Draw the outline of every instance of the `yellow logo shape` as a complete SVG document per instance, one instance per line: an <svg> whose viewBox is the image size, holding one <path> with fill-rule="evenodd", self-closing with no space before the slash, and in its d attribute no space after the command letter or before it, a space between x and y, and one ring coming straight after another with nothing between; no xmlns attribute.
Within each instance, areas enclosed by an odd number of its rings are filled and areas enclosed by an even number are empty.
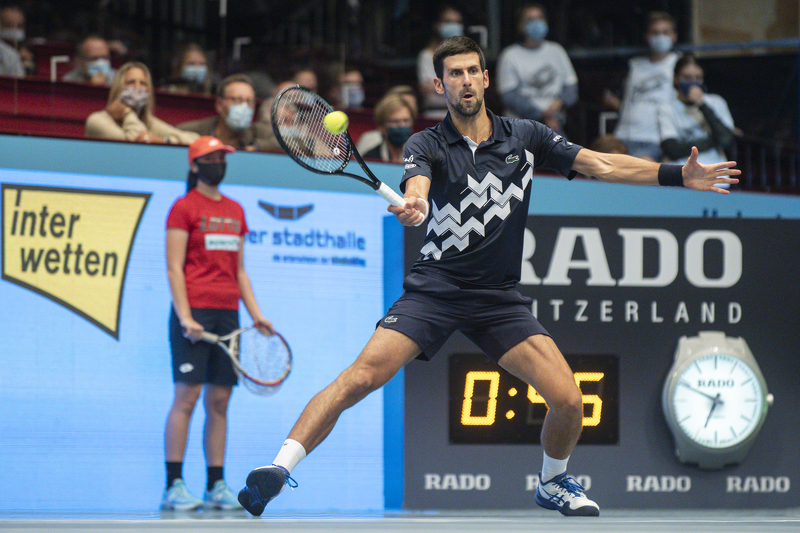
<svg viewBox="0 0 800 533"><path fill-rule="evenodd" d="M132 244L151 194L9 184L2 184L2 278L46 297L85 318L115 338L119 339L119 328L121 300Z"/></svg>

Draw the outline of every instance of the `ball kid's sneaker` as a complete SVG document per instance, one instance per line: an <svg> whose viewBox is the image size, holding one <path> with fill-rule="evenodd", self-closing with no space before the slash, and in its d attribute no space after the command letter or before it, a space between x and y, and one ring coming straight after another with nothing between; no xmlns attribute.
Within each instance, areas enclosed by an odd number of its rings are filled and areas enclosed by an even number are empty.
<svg viewBox="0 0 800 533"><path fill-rule="evenodd" d="M161 506L161 510L168 510L187 511L197 509L203 506L203 501L191 494L186 487L182 479L179 478L174 481L172 485L165 490L162 497Z"/></svg>
<svg viewBox="0 0 800 533"><path fill-rule="evenodd" d="M211 491L206 491L204 495L204 508L208 509L229 510L235 510L242 509L242 505L238 502L236 497L225 482L226 481L220 479L215 482Z"/></svg>
<svg viewBox="0 0 800 533"><path fill-rule="evenodd" d="M546 509L557 510L566 516L599 516L599 506L585 496L583 487L573 477L563 473L546 482L541 479L541 473L539 473L539 483L534 496L535 503Z"/></svg>
<svg viewBox="0 0 800 533"><path fill-rule="evenodd" d="M283 467L275 465L271 465L258 468L251 471L246 480L246 486L238 493L238 500L246 510L255 516L260 516L263 512L266 504L280 494L286 485L293 489L298 486L297 482L290 476L288 470Z"/></svg>

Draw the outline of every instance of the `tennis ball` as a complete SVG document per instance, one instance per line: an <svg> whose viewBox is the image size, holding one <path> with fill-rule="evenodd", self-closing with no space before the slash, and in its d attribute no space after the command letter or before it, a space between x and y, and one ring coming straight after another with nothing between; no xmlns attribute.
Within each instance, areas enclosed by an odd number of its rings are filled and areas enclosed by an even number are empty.
<svg viewBox="0 0 800 533"><path fill-rule="evenodd" d="M349 124L349 118L343 111L334 111L327 114L324 118L323 123L326 129L331 133L336 135L344 133L347 129Z"/></svg>

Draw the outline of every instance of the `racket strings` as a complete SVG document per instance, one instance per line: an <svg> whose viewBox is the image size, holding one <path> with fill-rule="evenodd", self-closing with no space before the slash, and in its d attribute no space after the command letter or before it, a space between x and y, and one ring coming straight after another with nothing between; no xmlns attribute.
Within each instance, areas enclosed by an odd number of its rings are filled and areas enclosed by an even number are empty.
<svg viewBox="0 0 800 533"><path fill-rule="evenodd" d="M242 333L239 340L239 361L247 379L243 379L243 384L252 392L262 395L268 395L274 393L287 376L291 368L291 353L284 341L279 335L265 336L256 329L252 328Z"/></svg>
<svg viewBox="0 0 800 533"><path fill-rule="evenodd" d="M299 87L292 87L282 92L273 105L272 118L277 134L292 156L300 160L306 165L323 172L332 173L343 169L349 161L350 155L349 144L345 134L332 134L325 128L323 123L325 116L334 109L315 93Z"/></svg>

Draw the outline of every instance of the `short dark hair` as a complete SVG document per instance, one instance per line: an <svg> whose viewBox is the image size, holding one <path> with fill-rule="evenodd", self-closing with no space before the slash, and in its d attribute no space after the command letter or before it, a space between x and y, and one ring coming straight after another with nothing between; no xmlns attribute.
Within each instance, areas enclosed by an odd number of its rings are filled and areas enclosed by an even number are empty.
<svg viewBox="0 0 800 533"><path fill-rule="evenodd" d="M223 79L219 85L217 89L217 97L224 98L225 94L225 90L229 84L236 83L236 82L245 83L253 87L253 83L252 79L248 76L244 74L233 74Z"/></svg>
<svg viewBox="0 0 800 533"><path fill-rule="evenodd" d="M676 21L674 17L667 12L663 11L652 11L648 13L647 18L646 31L650 31L649 30L651 26L658 22L665 21L671 24L674 30L676 27Z"/></svg>
<svg viewBox="0 0 800 533"><path fill-rule="evenodd" d="M676 62L674 69L674 76L678 76L682 69L688 65L692 64L696 65L702 69L702 66L698 62L695 56L690 53L688 53L681 56Z"/></svg>
<svg viewBox="0 0 800 533"><path fill-rule="evenodd" d="M433 56L433 64L436 75L439 79L443 79L443 62L446 57L462 54L473 53L478 54L482 73L486 68L486 64L484 55L479 45L473 40L468 37L461 36L445 39L435 50Z"/></svg>

